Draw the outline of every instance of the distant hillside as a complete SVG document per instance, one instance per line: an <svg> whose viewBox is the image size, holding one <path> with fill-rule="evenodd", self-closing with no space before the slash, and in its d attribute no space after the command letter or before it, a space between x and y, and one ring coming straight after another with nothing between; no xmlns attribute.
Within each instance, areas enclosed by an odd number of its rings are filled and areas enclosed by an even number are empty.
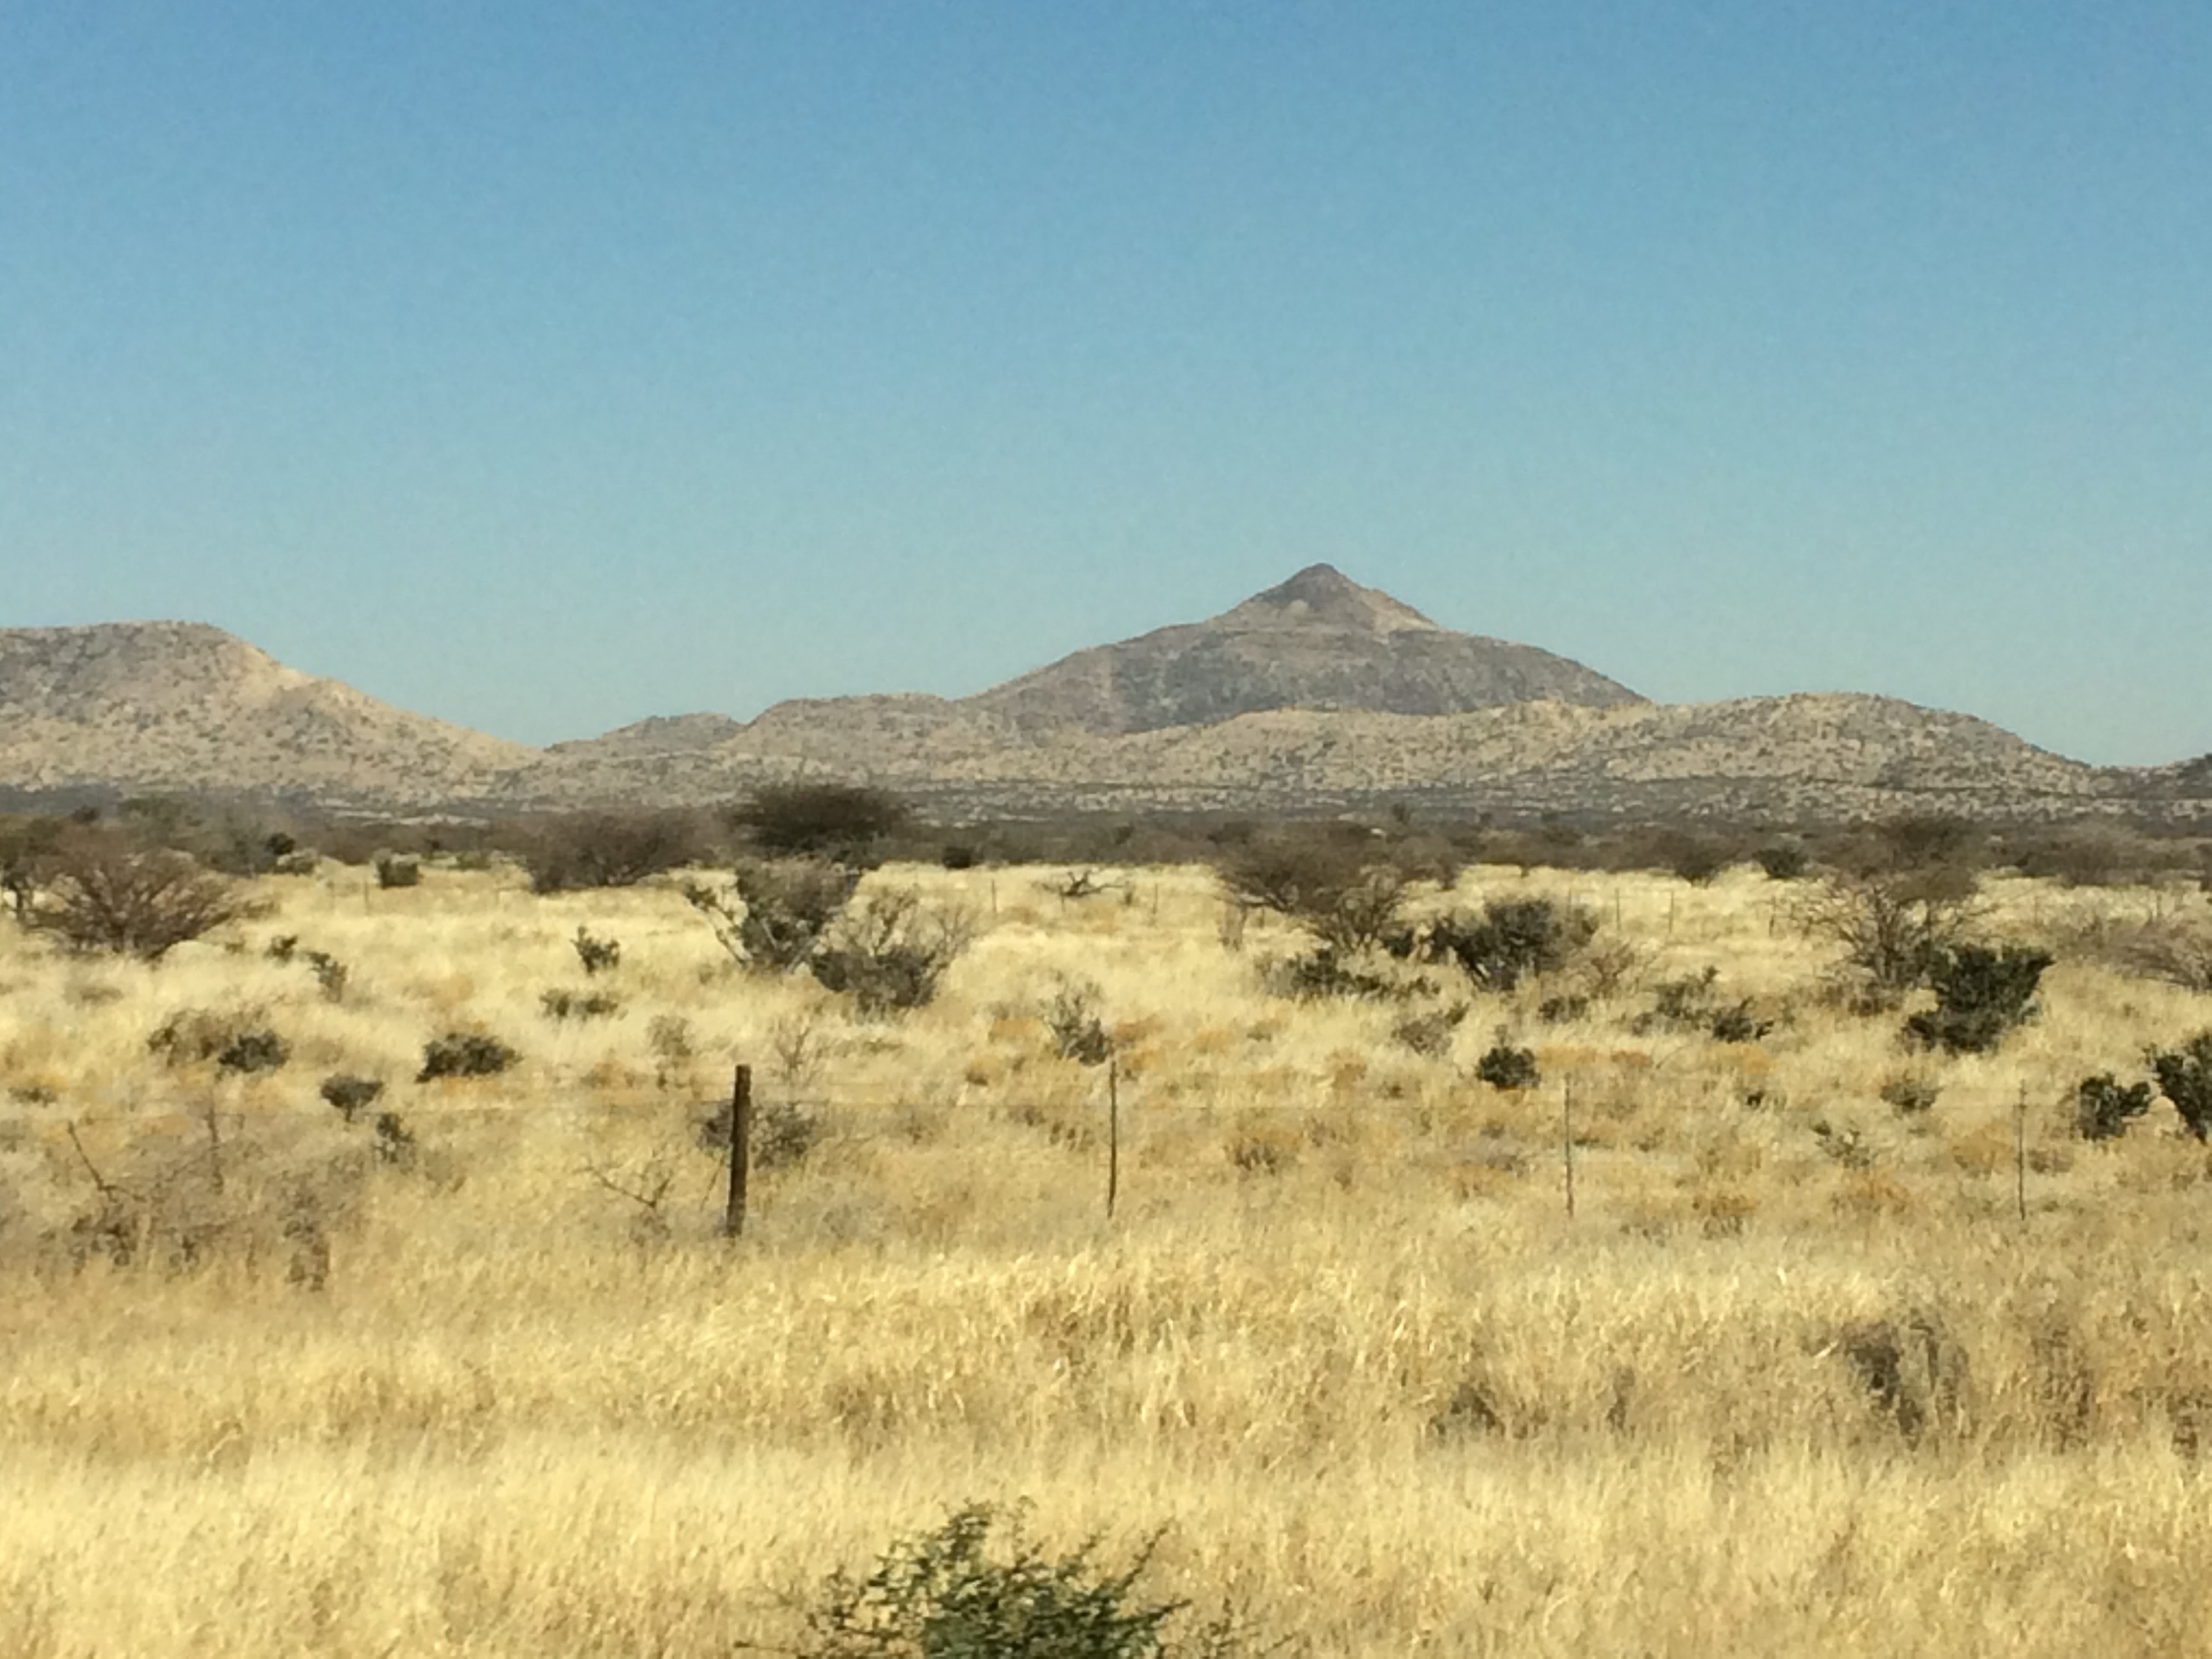
<svg viewBox="0 0 2212 1659"><path fill-rule="evenodd" d="M1353 710L1413 715L1451 714L1516 702L1542 700L1603 708L1642 702L1634 692L1581 665L1532 647L1453 632L1386 594L1354 583L1328 565L1316 565L1206 622L1165 628L1135 639L1081 652L965 701L967 706L1028 731L1073 726L1097 733L1117 734L1216 723L1245 714L1288 708Z"/></svg>
<svg viewBox="0 0 2212 1659"><path fill-rule="evenodd" d="M1531 647L1453 633L1395 599L1319 565L1212 619L1083 652L970 698L885 695L787 701L746 724L714 713L654 718L542 752L391 708L348 686L299 673L217 629L171 622L0 632L0 798L91 788L253 793L367 811L517 811L723 801L764 781L809 776L874 782L947 815L1146 810L1333 811L1411 802L1438 813L1588 817L1706 815L1784 822L1948 811L1996 820L2048 820L2125 813L2181 823L2212 818L2212 757L2151 769L2097 769L2039 750L1985 721L1874 696L1807 695L1682 706L1655 705L1583 666Z"/></svg>
<svg viewBox="0 0 2212 1659"><path fill-rule="evenodd" d="M479 793L500 773L535 762L537 750L387 706L345 684L300 673L233 635L202 623L153 622L0 631L0 783L23 791L107 786L129 789L282 793L325 800L430 804Z"/></svg>

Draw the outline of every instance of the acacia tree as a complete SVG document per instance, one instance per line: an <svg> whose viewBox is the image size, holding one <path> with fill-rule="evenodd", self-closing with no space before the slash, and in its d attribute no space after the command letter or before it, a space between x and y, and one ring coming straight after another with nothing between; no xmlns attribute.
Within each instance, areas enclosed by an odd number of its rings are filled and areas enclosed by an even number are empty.
<svg viewBox="0 0 2212 1659"><path fill-rule="evenodd" d="M182 853L138 845L114 832L87 829L67 837L35 865L31 878L35 890L22 912L26 926L56 935L73 949L129 954L149 962L237 917L240 908L233 887Z"/></svg>

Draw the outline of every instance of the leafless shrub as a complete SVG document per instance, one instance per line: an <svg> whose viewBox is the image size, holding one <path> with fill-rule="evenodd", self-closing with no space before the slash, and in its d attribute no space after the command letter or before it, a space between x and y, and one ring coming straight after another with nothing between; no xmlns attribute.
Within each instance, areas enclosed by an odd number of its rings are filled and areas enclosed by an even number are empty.
<svg viewBox="0 0 2212 1659"><path fill-rule="evenodd" d="M838 918L807 961L817 981L831 991L853 995L860 1012L872 1017L921 1007L933 1000L944 974L972 940L972 926L963 914L928 906L911 889L876 892Z"/></svg>
<svg viewBox="0 0 2212 1659"><path fill-rule="evenodd" d="M230 885L181 853L138 846L116 832L85 828L70 834L27 867L26 878L35 888L27 906L19 902L19 915L27 927L53 934L73 950L128 954L150 962L238 917L243 909Z"/></svg>
<svg viewBox="0 0 2212 1659"><path fill-rule="evenodd" d="M2212 992L2212 924L2199 917L2161 914L2136 921L2095 925L2075 931L2070 940L2080 954L2136 976L2163 981L2195 992Z"/></svg>
<svg viewBox="0 0 2212 1659"><path fill-rule="evenodd" d="M1972 872L1953 864L1900 873L1838 874L1801 899L1796 914L1806 933L1842 946L1845 965L1865 981L1875 1002L1890 1004L1924 980L1947 951L1957 946L1975 914L1976 879Z"/></svg>
<svg viewBox="0 0 2212 1659"><path fill-rule="evenodd" d="M1398 926L1409 879L1401 870L1379 856L1369 839L1307 835L1261 838L1227 848L1216 868L1226 895L1234 904L1270 910L1305 927L1325 948L1346 953L1376 948Z"/></svg>
<svg viewBox="0 0 2212 1659"><path fill-rule="evenodd" d="M523 860L531 876L532 890L540 893L631 886L648 877L696 862L705 854L704 833L696 815L682 811L584 813L556 819L541 827L523 850Z"/></svg>

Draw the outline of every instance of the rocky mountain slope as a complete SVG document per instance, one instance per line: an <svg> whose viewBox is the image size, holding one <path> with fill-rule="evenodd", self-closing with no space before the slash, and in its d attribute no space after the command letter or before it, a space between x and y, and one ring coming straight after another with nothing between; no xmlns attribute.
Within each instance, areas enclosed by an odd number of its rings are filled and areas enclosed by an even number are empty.
<svg viewBox="0 0 2212 1659"><path fill-rule="evenodd" d="M1317 566L1212 619L1086 651L967 699L890 695L785 702L748 723L710 713L646 720L602 737L533 750L389 708L349 687L298 673L219 629L181 623L0 631L0 793L93 787L257 793L362 811L520 811L724 800L764 780L810 776L866 781L901 790L940 813L1326 810L1416 801L1432 811L1598 817L1698 814L1790 821L1942 810L2012 820L2131 814L2180 822L2212 817L2212 759L2141 771L2094 769L2039 750L1984 721L1869 695L1806 695L1685 706L1656 705L1577 663L1528 647L1454 633L1386 595Z"/></svg>
<svg viewBox="0 0 2212 1659"><path fill-rule="evenodd" d="M1579 664L1531 647L1450 631L1387 594L1353 583L1328 565L1316 565L1206 622L1165 628L1121 643L1087 649L968 700L965 706L1029 732L1072 727L1095 733L1118 734L1217 723L1245 714L1292 708L1348 709L1411 715L1443 715L1539 699L1601 708L1642 702L1634 692Z"/></svg>
<svg viewBox="0 0 2212 1659"><path fill-rule="evenodd" d="M202 623L155 622L0 631L0 785L24 792L106 787L137 791L211 791L276 794L317 801L429 805L477 791L489 778L537 760L537 750L388 706L346 684L301 673L236 637Z"/></svg>

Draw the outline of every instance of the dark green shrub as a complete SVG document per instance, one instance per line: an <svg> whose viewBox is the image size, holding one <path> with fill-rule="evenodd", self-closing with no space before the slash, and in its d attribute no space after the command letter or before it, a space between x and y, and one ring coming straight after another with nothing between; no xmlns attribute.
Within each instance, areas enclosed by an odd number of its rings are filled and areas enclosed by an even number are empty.
<svg viewBox="0 0 2212 1659"><path fill-rule="evenodd" d="M1591 997L1583 994L1571 994L1547 998L1540 1004L1537 1012L1539 1019L1547 1024L1566 1024L1586 1017L1591 1006Z"/></svg>
<svg viewBox="0 0 2212 1659"><path fill-rule="evenodd" d="M374 867L379 888L387 890L416 887L421 883L421 867L419 860L411 856L380 854L374 860Z"/></svg>
<svg viewBox="0 0 2212 1659"><path fill-rule="evenodd" d="M619 964L622 949L619 941L611 939L601 939L592 935L580 924L572 943L587 976L614 969Z"/></svg>
<svg viewBox="0 0 2212 1659"><path fill-rule="evenodd" d="M2177 1051L2154 1051L2149 1059L2161 1093L2174 1105L2189 1133L2201 1141L2212 1137L2212 1030L2199 1035Z"/></svg>
<svg viewBox="0 0 2212 1659"><path fill-rule="evenodd" d="M396 1113L387 1111L379 1115L374 1124L373 1149L377 1158L385 1164L404 1167L412 1165L416 1152L416 1137Z"/></svg>
<svg viewBox="0 0 2212 1659"><path fill-rule="evenodd" d="M1172 1640L1171 1627L1188 1612L1188 1602L1144 1601L1135 1590L1158 1540L1148 1540L1127 1568L1111 1572L1097 1565L1096 1539L1054 1558L1024 1537L1018 1513L1010 1521L989 1506L970 1505L954 1512L931 1534L895 1543L865 1576L840 1571L830 1577L806 1620L806 1640L795 1651L798 1659L1173 1659L1182 1654L1225 1659L1237 1650L1231 1626L1225 1616L1194 1632L1188 1644Z"/></svg>
<svg viewBox="0 0 2212 1659"><path fill-rule="evenodd" d="M248 1074L279 1069L289 1060L289 1047L274 1030L262 1029L237 1033L214 1058L219 1069Z"/></svg>
<svg viewBox="0 0 2212 1659"><path fill-rule="evenodd" d="M870 787L825 783L796 783L763 787L725 815L732 825L747 832L754 845L775 857L819 859L858 869L874 867L881 840L907 824L910 815L903 804L888 793Z"/></svg>
<svg viewBox="0 0 2212 1659"><path fill-rule="evenodd" d="M1487 991L1510 992L1526 977L1557 970L1589 942L1598 930L1596 918L1584 908L1541 898L1490 899L1478 916L1457 912L1431 925L1425 947L1433 957L1455 960L1475 985Z"/></svg>
<svg viewBox="0 0 2212 1659"><path fill-rule="evenodd" d="M1802 846L1789 842L1776 842L1762 846L1753 854L1754 860L1771 879L1783 882L1794 881L1804 875L1810 865L1810 854Z"/></svg>
<svg viewBox="0 0 2212 1659"><path fill-rule="evenodd" d="M563 1022L572 1019L582 1021L611 1017L619 1012L622 1004L617 997L605 992L578 992L558 988L545 991L541 995L541 1009L547 1018L556 1022Z"/></svg>
<svg viewBox="0 0 2212 1659"><path fill-rule="evenodd" d="M501 1073L519 1061L520 1054L491 1036L479 1034L450 1033L432 1041L425 1046L423 1061L416 1080L419 1083L446 1077L483 1077Z"/></svg>
<svg viewBox="0 0 2212 1659"><path fill-rule="evenodd" d="M1410 988L1385 977L1348 966L1332 947L1323 946L1311 951L1267 963L1261 972L1264 985L1271 993L1305 1001L1330 998L1383 1000L1409 995Z"/></svg>
<svg viewBox="0 0 2212 1659"><path fill-rule="evenodd" d="M330 954L319 951L310 951L305 953L305 959L317 980L319 988L327 1000L336 1002L342 1000L349 978L349 971L345 965Z"/></svg>
<svg viewBox="0 0 2212 1659"><path fill-rule="evenodd" d="M359 1113L381 1097L386 1088L382 1079L337 1073L325 1079L319 1088L320 1097L339 1113L345 1121L352 1123Z"/></svg>
<svg viewBox="0 0 2212 1659"><path fill-rule="evenodd" d="M1905 1027L1909 1036L1923 1045L1954 1054L1984 1053L1996 1047L2008 1031L2033 1018L2037 1010L2034 997L2043 974L2053 962L2048 953L2014 945L1998 948L1966 945L1942 952L1929 967L1929 976L1939 999L1936 1009L1911 1017Z"/></svg>
<svg viewBox="0 0 2212 1659"><path fill-rule="evenodd" d="M967 843L950 842L942 847L940 862L943 868L951 872L965 871L975 867L980 861L980 854L975 846Z"/></svg>
<svg viewBox="0 0 2212 1659"><path fill-rule="evenodd" d="M1482 1055L1477 1064L1476 1075L1479 1079L1502 1091L1517 1091L1534 1089L1540 1083L1540 1074L1536 1057L1532 1050L1513 1047L1502 1040Z"/></svg>
<svg viewBox="0 0 2212 1659"><path fill-rule="evenodd" d="M2082 1079L2076 1090L2077 1127L2082 1138L2097 1141L2119 1137L2131 1121L2147 1112L2154 1096L2153 1085L2145 1082L2123 1087L2111 1073Z"/></svg>

